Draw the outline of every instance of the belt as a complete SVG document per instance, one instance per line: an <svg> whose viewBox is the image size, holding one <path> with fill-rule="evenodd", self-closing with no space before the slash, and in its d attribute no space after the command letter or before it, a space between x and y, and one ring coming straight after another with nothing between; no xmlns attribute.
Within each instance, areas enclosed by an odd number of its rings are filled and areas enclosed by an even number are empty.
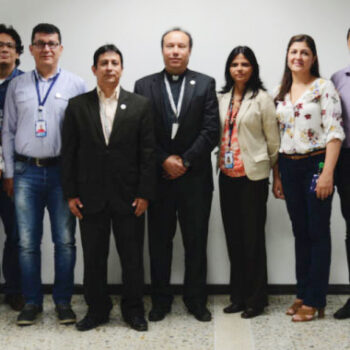
<svg viewBox="0 0 350 350"><path fill-rule="evenodd" d="M38 158L30 157L18 154L15 154L15 160L18 161L25 162L31 165L34 165L38 167L44 167L53 166L58 164L61 158L61 157L40 158Z"/></svg>
<svg viewBox="0 0 350 350"><path fill-rule="evenodd" d="M289 154L281 153L280 155L284 157L289 159L296 160L305 159L314 156L326 153L326 151L325 149L321 149L316 151L304 154Z"/></svg>

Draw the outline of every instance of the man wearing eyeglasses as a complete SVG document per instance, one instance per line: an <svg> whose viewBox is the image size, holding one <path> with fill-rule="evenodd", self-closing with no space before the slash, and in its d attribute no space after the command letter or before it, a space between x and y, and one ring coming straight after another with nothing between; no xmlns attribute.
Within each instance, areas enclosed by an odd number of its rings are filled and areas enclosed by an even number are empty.
<svg viewBox="0 0 350 350"><path fill-rule="evenodd" d="M85 84L81 78L60 68L58 64L63 48L59 29L52 24L42 23L34 27L29 48L36 65L35 69L20 76L9 84L4 110L3 147L5 166L4 183L8 195L14 194L19 236L19 254L22 290L26 304L17 319L18 326L31 325L42 310L43 296L41 288L41 256L40 247L42 238L44 209L47 208L50 219L52 239L54 244L55 274L53 296L60 324L75 323L76 317L70 305L74 279L73 271L75 263L75 221L63 196L60 178L61 128L65 110L69 99L86 91Z"/></svg>
<svg viewBox="0 0 350 350"><path fill-rule="evenodd" d="M3 290L5 297L5 302L9 304L14 310L19 311L23 308L24 302L21 294L20 281L20 273L18 257L18 236L16 228L14 204L12 200L3 189L2 182L2 174L4 167L2 156L1 141L0 135L0 216L2 220L6 237L3 254L3 271L5 282ZM3 112L6 94L8 86L11 80L22 73L17 67L20 63L19 57L23 50L21 39L16 30L10 26L8 28L5 24L0 24L0 133L3 122Z"/></svg>

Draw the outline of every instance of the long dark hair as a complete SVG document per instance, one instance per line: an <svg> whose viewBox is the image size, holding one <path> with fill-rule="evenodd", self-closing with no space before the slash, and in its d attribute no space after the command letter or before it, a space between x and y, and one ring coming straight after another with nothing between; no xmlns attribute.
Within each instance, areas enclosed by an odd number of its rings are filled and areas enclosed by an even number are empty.
<svg viewBox="0 0 350 350"><path fill-rule="evenodd" d="M296 35L291 38L288 44L286 53L284 73L282 79L279 92L275 98L275 102L284 100L285 95L290 91L292 83L292 74L290 69L288 66L288 53L290 48L293 43L298 42L305 42L311 51L315 58L314 62L310 70L311 75L315 77L320 77L318 60L316 46L314 39L310 36L305 34L299 34L301 35Z"/></svg>
<svg viewBox="0 0 350 350"><path fill-rule="evenodd" d="M246 84L246 90L250 88L253 92L252 98L256 96L259 90L259 89L266 90L260 78L259 73L259 66L255 55L253 51L249 47L245 46L237 46L232 50L227 59L225 67L225 84L220 92L225 93L229 92L234 85L234 81L230 73L230 69L232 61L236 58L237 55L241 54L249 61L252 66L252 74L249 80Z"/></svg>

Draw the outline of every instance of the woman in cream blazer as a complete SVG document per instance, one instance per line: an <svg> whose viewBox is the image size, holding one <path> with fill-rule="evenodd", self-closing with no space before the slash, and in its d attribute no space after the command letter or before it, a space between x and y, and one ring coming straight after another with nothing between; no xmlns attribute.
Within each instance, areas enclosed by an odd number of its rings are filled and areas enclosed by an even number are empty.
<svg viewBox="0 0 350 350"><path fill-rule="evenodd" d="M230 285L231 289L231 304L224 309L224 313L233 313L243 311L240 317L247 318L254 317L262 313L268 302L267 297L267 279L265 237L266 205L268 194L268 181L270 170L277 160L279 145L279 135L275 109L272 97L267 94L259 77L259 67L253 52L248 46L238 46L232 50L227 60L225 71L226 84L218 97L221 123L221 138L219 148L217 165L220 170L219 181L221 209L231 267Z"/></svg>

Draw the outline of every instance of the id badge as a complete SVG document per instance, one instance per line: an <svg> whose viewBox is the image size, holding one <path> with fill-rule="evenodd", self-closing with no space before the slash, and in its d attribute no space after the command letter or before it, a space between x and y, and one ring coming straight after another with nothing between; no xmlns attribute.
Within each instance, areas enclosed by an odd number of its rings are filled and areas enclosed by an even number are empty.
<svg viewBox="0 0 350 350"><path fill-rule="evenodd" d="M45 120L37 120L35 123L35 136L38 137L46 137L47 135L47 125Z"/></svg>
<svg viewBox="0 0 350 350"><path fill-rule="evenodd" d="M179 123L173 123L172 126L171 139L174 139L177 133L179 125Z"/></svg>
<svg viewBox="0 0 350 350"><path fill-rule="evenodd" d="M311 193L316 192L316 188L319 177L319 174L314 174L310 185L309 192Z"/></svg>
<svg viewBox="0 0 350 350"><path fill-rule="evenodd" d="M234 160L232 151L227 151L229 152L225 152L224 160L225 168L228 169L232 169L234 165Z"/></svg>

